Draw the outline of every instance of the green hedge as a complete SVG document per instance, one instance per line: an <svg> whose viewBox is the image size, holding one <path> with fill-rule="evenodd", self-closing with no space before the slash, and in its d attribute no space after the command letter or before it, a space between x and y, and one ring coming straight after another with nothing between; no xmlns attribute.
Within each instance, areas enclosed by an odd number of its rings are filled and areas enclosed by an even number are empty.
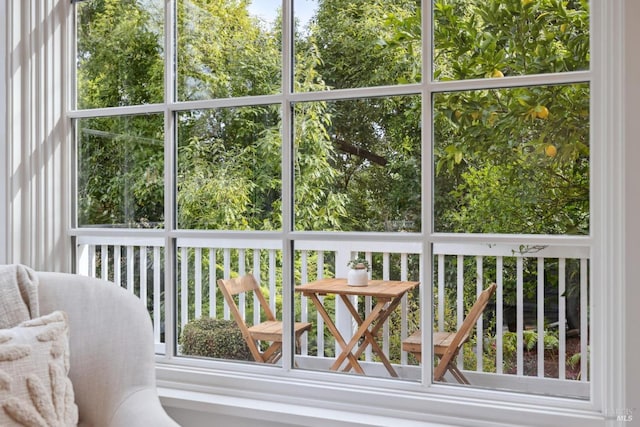
<svg viewBox="0 0 640 427"><path fill-rule="evenodd" d="M252 361L253 358L238 326L234 321L205 317L198 319L192 320L184 326L180 342L182 346L182 353L185 355L200 356L214 358Z"/></svg>

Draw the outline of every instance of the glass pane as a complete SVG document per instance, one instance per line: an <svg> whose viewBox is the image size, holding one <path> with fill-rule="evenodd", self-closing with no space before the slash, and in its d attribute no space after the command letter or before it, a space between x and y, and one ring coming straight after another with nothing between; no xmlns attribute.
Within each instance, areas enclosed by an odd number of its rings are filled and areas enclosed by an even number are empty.
<svg viewBox="0 0 640 427"><path fill-rule="evenodd" d="M251 248L228 248L229 240L223 241L212 239L206 241L206 247L178 246L176 283L178 355L249 362L265 360L264 366L281 366L281 351L274 351L278 345L267 351L271 344L270 337L263 327L259 329L263 335L255 340L243 338L244 328L255 327L267 319L266 314L269 309L277 320L282 320L282 300L283 296L282 277L282 252L275 249L266 249L265 241L257 237L250 244ZM246 289L238 294L229 294L227 299L222 291L224 284L232 285L227 279L235 279L249 272L255 280L256 289ZM265 305L257 298L258 291L264 296ZM221 285L220 279L226 280Z"/></svg>
<svg viewBox="0 0 640 427"><path fill-rule="evenodd" d="M294 213L296 230L321 231L420 231L421 227L421 133L420 119L421 103L418 96L384 97L341 101L300 103L295 105L295 142Z"/></svg>
<svg viewBox="0 0 640 427"><path fill-rule="evenodd" d="M314 241L295 242L293 266L295 279L294 298L294 321L311 323L310 330L300 336L300 344L297 350L296 367L302 369L336 372L415 381L421 381L421 367L411 360L403 343L408 331L414 331L419 326L420 282L420 254L414 252L416 244L395 245L392 249L385 240L337 242L317 234L318 239ZM365 286L351 286L346 261L357 258L365 259L367 268L366 272L368 279ZM368 333L358 330L363 324L368 326Z"/></svg>
<svg viewBox="0 0 640 427"><path fill-rule="evenodd" d="M252 106L246 107L188 111L178 113L178 144L177 185L178 227L184 229L249 230L270 230L281 229L281 161L280 110L278 106Z"/></svg>
<svg viewBox="0 0 640 427"><path fill-rule="evenodd" d="M443 93L434 95L434 228L436 232L480 233L555 234L585 235L589 233L589 88L587 84L562 85Z"/></svg>
<svg viewBox="0 0 640 427"><path fill-rule="evenodd" d="M259 0L248 6L248 2L214 2L202 0L178 0L177 5L177 99L181 101L273 94L281 92L281 0Z"/></svg>
<svg viewBox="0 0 640 427"><path fill-rule="evenodd" d="M164 1L158 0L133 1L107 0L77 3L77 51L76 55L77 75L77 103L79 109L136 105L162 102L163 98L164 40Z"/></svg>
<svg viewBox="0 0 640 427"><path fill-rule="evenodd" d="M336 0L315 2L308 0L294 0L294 10L297 26L295 37L295 91L303 92L411 83L421 81L421 15L420 2L415 0Z"/></svg>
<svg viewBox="0 0 640 427"><path fill-rule="evenodd" d="M590 397L589 352L589 247L565 244L526 245L526 237L521 235L523 244L484 244L459 242L444 244L434 244L433 281L434 321L434 381L450 384L465 384L465 380L474 387L478 387L586 399ZM448 344L456 337L463 337L467 334L458 352ZM482 292L488 292L485 306ZM453 358L448 358L449 351L453 351Z"/></svg>
<svg viewBox="0 0 640 427"><path fill-rule="evenodd" d="M81 119L76 120L78 156L78 225L96 227L162 228L164 219L164 133L162 113L136 116L124 116Z"/></svg>
<svg viewBox="0 0 640 427"><path fill-rule="evenodd" d="M434 0L434 59L433 70L435 80L454 80L536 74L584 70L589 69L589 2L585 0L555 1L539 0Z"/></svg>

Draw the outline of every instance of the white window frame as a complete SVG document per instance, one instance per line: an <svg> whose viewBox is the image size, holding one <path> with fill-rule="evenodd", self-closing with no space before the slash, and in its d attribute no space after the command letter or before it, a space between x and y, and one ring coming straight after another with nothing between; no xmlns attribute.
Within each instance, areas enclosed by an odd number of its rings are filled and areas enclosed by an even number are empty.
<svg viewBox="0 0 640 427"><path fill-rule="evenodd" d="M639 61L627 58L640 34L633 16L640 17L640 8L634 0L618 1L592 1L591 10L591 191L592 297L592 357L591 400L582 401L443 386L430 386L427 378L423 385L392 384L382 380L293 371L271 375L269 370L259 366L240 368L237 364L218 362L195 363L169 355L157 357L157 370L160 393L166 405L195 411L232 413L256 419L277 420L308 425L326 425L327 420L341 421L346 425L392 425L394 420L411 420L417 425L452 423L472 425L520 424L529 425L599 426L621 411L637 408L638 370L624 355L640 352L633 321L638 294L637 287L639 247L625 238L625 228L635 220L640 203L632 188L640 179L637 164L640 158L631 138L640 130L632 111L639 111L638 97L625 96L624 82L640 83L640 78L628 75L625 70L640 70ZM15 136L27 120L7 122L20 103L11 97L19 94L11 84L17 82L13 72L28 63L30 55L13 51L17 37L30 37L27 31L15 31L31 17L15 18L20 14L4 13L6 31L0 37L6 49L6 130L6 146L0 145L7 165L0 194L7 207L0 223L6 234L6 262L22 262L41 269L51 262L61 270L70 269L64 260L44 261L37 255L14 242L35 246L39 244L39 236L25 231L18 218L20 209L28 209L29 203L11 191L22 183L20 177L6 176L19 164L20 156L12 157L25 143ZM59 38L43 49L63 51L71 38L71 8L67 0L49 0L46 4L57 10L56 20L66 11L67 38ZM32 217L41 227L50 226L60 233L61 239L70 239L71 232L65 222L54 221L43 210ZM73 198L64 182L60 185L63 194L57 203L68 204ZM22 0L10 0L10 11L30 9ZM67 76L71 75L72 55L61 54L56 60L67 63ZM90 114L70 110L64 120ZM40 198L49 187L33 188L33 194ZM513 83L534 82L537 77L524 77ZM18 81L20 88L30 87L31 81ZM50 257L66 258L64 254L51 252ZM72 88L68 81L63 83L68 95ZM425 250L433 239L425 236ZM67 127L65 135L69 144L72 140ZM34 110L23 113L36 116L41 113ZM169 58L171 46L166 45L166 54ZM26 50L33 44L23 40ZM174 2L166 0L167 11ZM432 166L426 164L425 177ZM45 99L50 93L38 94ZM167 243L174 237L167 235Z"/></svg>
<svg viewBox="0 0 640 427"><path fill-rule="evenodd" d="M4 174L0 173L0 264L7 263L7 242L8 238L7 215L7 198L8 174L5 172ZM10 170L7 153L7 138L0 138L0 154L1 158L0 163L2 170L6 171ZM7 100L7 80L6 67L0 67L0 99ZM7 103L0 103L0 135L6 135L6 121ZM7 58L6 36L5 32L0 32L0 58ZM0 2L0 16L6 16L6 2ZM5 24L3 27L8 28Z"/></svg>

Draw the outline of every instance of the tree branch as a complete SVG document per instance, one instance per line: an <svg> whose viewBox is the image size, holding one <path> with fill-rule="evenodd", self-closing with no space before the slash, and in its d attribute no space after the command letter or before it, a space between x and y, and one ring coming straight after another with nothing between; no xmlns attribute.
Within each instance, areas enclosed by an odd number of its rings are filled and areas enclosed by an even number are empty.
<svg viewBox="0 0 640 427"><path fill-rule="evenodd" d="M381 166L386 166L388 162L385 158L362 148L355 146L344 141L339 139L334 140L339 149L345 152L368 160L373 163L377 164Z"/></svg>

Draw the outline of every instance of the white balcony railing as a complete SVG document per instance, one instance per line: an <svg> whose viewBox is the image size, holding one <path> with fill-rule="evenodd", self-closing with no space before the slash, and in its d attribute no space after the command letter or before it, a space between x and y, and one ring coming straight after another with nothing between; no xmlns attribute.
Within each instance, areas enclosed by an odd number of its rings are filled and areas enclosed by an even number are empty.
<svg viewBox="0 0 640 427"><path fill-rule="evenodd" d="M495 281L498 286L496 296L476 326L483 338L473 340L458 362L472 382L489 386L543 393L549 391L549 381L553 381L553 392L580 397L588 397L588 277L589 251L587 247L558 245L537 246L498 244L441 243L433 246L433 272L434 329L442 331L462 324L463 314L484 286ZM216 279L252 271L257 274L275 312L282 296L281 277L282 241L275 239L232 239L178 238L176 242L177 254L177 295L178 331L192 319L206 316L229 319L230 314L217 290ZM164 238L92 237L83 235L77 238L77 267L80 274L107 279L130 290L145 301L152 317L158 352L164 352L164 249ZM296 285L327 276L346 277L347 261L357 255L366 257L373 265L372 277L382 279L420 280L421 244L398 242L339 242L320 239L316 241L296 241L295 246L295 277ZM381 336L381 346L386 353L397 355L393 360L402 376L418 379L417 362L401 351L399 337L403 338L420 325L417 293L406 296L395 317L391 331L386 323ZM295 319L316 324L312 334L305 336L301 348L301 366L327 366L336 349L336 343L327 337L322 319L305 298L295 294ZM338 301L334 313L336 325L346 337L354 327L351 317ZM239 306L248 323L257 322L259 314L251 309L253 302L240 300ZM375 370L376 362L367 351L362 358ZM371 309L371 300L363 299L357 304L365 311ZM551 362L554 373L545 372Z"/></svg>

